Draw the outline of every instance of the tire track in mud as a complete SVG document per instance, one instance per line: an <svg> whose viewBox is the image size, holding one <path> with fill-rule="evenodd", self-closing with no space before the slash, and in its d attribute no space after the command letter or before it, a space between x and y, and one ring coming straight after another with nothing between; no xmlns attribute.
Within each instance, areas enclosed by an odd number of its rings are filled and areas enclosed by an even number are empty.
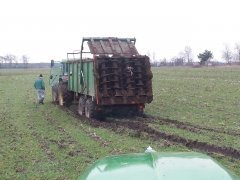
<svg viewBox="0 0 240 180"><path fill-rule="evenodd" d="M71 146L76 144L76 142L70 135L66 133L65 129L59 126L55 123L53 119L49 118L48 113L47 115L48 111L45 115L43 111L42 112L43 116L45 116L46 122L57 131L58 131L60 139L61 140L57 140L49 138L48 135L38 132L38 130L36 126L34 126L34 124L31 119L26 126L28 128L32 135L38 143L39 148L41 149L48 159L48 160L53 161L58 161L58 159L54 151L49 147L53 144L55 144L58 148L59 149L65 149L67 150L66 155L71 157L80 155L81 154L85 154L88 152L83 147L79 148L79 144L76 148L68 148Z"/></svg>
<svg viewBox="0 0 240 180"><path fill-rule="evenodd" d="M149 136L150 137L155 140L158 140L159 138L169 140L169 141L181 144L189 148L196 149L210 153L216 153L223 154L223 155L235 158L240 159L240 150L229 147L218 146L213 144L208 144L208 143L195 140L193 140L178 136L178 135L168 133L156 130L153 128L144 123L139 123L127 122L127 125L125 122L123 123L120 122L119 125L121 125L127 128L129 128L138 131L144 132L148 134Z"/></svg>
<svg viewBox="0 0 240 180"><path fill-rule="evenodd" d="M159 131L149 126L145 123L153 120L150 118L138 118L133 120L129 119L122 121L121 119L115 118L111 121L99 121L95 119L88 119L84 117L79 118L79 116L76 111L71 110L64 107L61 108L66 111L71 115L75 116L76 118L80 119L81 122L88 124L95 127L102 127L110 129L116 132L120 128L127 128L132 130L139 134L144 133L142 132L147 133L149 137L153 139L154 141L158 141L159 139L163 139L176 143L181 144L191 149L194 149L202 151L209 153L216 153L220 154L234 158L240 159L240 150L230 147L220 146L203 142L182 137L177 135Z"/></svg>
<svg viewBox="0 0 240 180"><path fill-rule="evenodd" d="M50 144L48 140L46 139L48 138L43 138L41 134L34 132L32 132L31 135L36 139L39 144L40 149L41 149L48 158L49 160L54 161L56 160L56 156L52 150L51 152L50 145Z"/></svg>
<svg viewBox="0 0 240 180"><path fill-rule="evenodd" d="M31 132L30 133L34 139L35 139L38 144L39 147L46 156L50 161L54 161L56 160L56 156L54 152L51 150L50 146L50 142L48 138L42 134L38 132L37 133L37 128L32 121L33 121L31 117L28 114L27 116L30 120L26 125L27 129Z"/></svg>
<svg viewBox="0 0 240 180"><path fill-rule="evenodd" d="M208 131L212 132L221 133L233 136L240 136L240 132L237 132L229 130L220 129L208 127L201 126L199 125L195 125L188 123L181 122L177 120L167 119L162 118L158 117L153 117L154 121L157 121L163 123L161 124L169 125L169 124L173 125L177 128L188 130L192 132L199 132L201 130Z"/></svg>
<svg viewBox="0 0 240 180"><path fill-rule="evenodd" d="M45 114L46 119L49 124L52 127L59 130L60 132L66 136L66 138L64 138L59 141L52 140L52 142L56 144L60 147L65 147L66 142L68 144L70 144L74 141L74 144L81 146L82 152L87 154L87 156L92 158L92 156L87 149L77 142L77 141L70 139L72 138L70 134L62 127L58 123L56 119L50 114L52 114L51 111L46 111ZM110 148L109 153L117 153L122 152L121 150L116 148L112 146L111 142L105 139L100 136L94 131L90 129L84 128L82 124L78 124L80 123L78 121L74 121L74 126L80 128L86 135L87 136L94 141L100 146L104 148ZM73 115L72 111L64 107L60 106L57 107L59 107L65 111L67 112L67 114ZM78 155L80 153L77 149L73 152L70 152L69 155L74 154ZM65 140L68 139L69 139L69 143ZM80 117L77 114L78 118ZM55 105L57 104L52 103Z"/></svg>
<svg viewBox="0 0 240 180"><path fill-rule="evenodd" d="M52 118L51 113L50 111L46 111L44 115L47 123L54 129L59 133L60 140L51 139L48 141L56 145L60 149L66 149L67 151L67 155L71 157L82 155L85 155L89 157L90 158L92 158L91 154L80 144L62 127L60 126L56 120L57 119ZM73 146L72 147L72 148L69 147Z"/></svg>
<svg viewBox="0 0 240 180"><path fill-rule="evenodd" d="M112 145L111 141L109 141L96 134L96 132L90 130L85 128L80 124L76 121L75 124L77 126L81 126L80 128L91 138L95 141L101 146L104 148L106 147L110 147L112 150L109 151L109 153L118 154L123 152L121 149L117 148ZM77 112L76 106L72 109L62 106L57 106L59 107L69 115L74 117L78 119L85 124L91 125L91 126L96 128L100 127L104 127L105 126L102 126L101 122L104 122L94 119L89 119L84 116L80 116ZM107 128L109 129L111 127L105 127Z"/></svg>

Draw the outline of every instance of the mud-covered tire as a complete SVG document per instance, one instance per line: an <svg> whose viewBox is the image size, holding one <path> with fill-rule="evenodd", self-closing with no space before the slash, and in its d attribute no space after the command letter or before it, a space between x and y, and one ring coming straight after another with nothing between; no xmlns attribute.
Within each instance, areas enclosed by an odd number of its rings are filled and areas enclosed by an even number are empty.
<svg viewBox="0 0 240 180"><path fill-rule="evenodd" d="M139 109L138 107L135 107L133 111L133 115L135 116L142 117L144 116L144 112L143 109Z"/></svg>
<svg viewBox="0 0 240 180"><path fill-rule="evenodd" d="M58 97L59 105L64 106L68 106L66 107L70 106L73 100L73 95L72 93L68 91L67 87L67 83L64 83L60 82L58 88Z"/></svg>
<svg viewBox="0 0 240 180"><path fill-rule="evenodd" d="M85 115L85 111L86 99L84 97L80 97L79 99L78 110L78 114L81 115Z"/></svg>
<svg viewBox="0 0 240 180"><path fill-rule="evenodd" d="M57 103L58 101L58 85L54 85L52 88L52 101L53 103Z"/></svg>
<svg viewBox="0 0 240 180"><path fill-rule="evenodd" d="M131 116L135 116L142 117L144 113L144 112L141 108L140 110L138 106L132 106L134 107L129 107L128 110L128 115Z"/></svg>
<svg viewBox="0 0 240 180"><path fill-rule="evenodd" d="M85 116L88 118L95 118L96 116L96 111L95 108L96 110L96 105L95 104L91 99L87 99L85 106Z"/></svg>
<svg viewBox="0 0 240 180"><path fill-rule="evenodd" d="M136 112L136 116L141 117L145 117L144 111L143 110L139 110Z"/></svg>

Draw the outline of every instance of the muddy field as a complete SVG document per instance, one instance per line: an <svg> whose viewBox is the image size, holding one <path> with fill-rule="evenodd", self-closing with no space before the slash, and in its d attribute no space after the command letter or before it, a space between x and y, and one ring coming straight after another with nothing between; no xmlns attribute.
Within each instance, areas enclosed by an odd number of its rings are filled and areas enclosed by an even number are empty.
<svg viewBox="0 0 240 180"><path fill-rule="evenodd" d="M43 73L47 85L48 70L6 71L0 71L0 132L1 136L0 145L0 177L7 178L28 178L33 179L37 178L52 179L74 179L94 161L108 155L135 152L143 152L149 145L158 151L196 151L206 153L215 158L227 168L240 175L240 114L239 110L240 104L239 90L240 80L240 68L226 68L215 68L193 69L187 68L153 69L154 79L153 78L154 102L146 107L146 117L108 117L103 121L81 117L76 114L76 105L67 108L51 103L50 87L47 88L47 98L44 105L36 105L36 96L33 86L33 82L39 73Z"/></svg>
<svg viewBox="0 0 240 180"><path fill-rule="evenodd" d="M206 142L202 142L197 139L186 138L176 134L169 133L164 131L158 130L154 128L154 124L161 125L166 125L185 130L198 134L201 134L203 130L207 132L215 132L221 134L226 134L240 138L240 133L235 131L228 131L212 128L191 125L191 124L180 122L175 120L167 119L162 119L158 117L150 116L146 114L145 117L130 117L124 118L120 116L116 115L110 118L106 117L104 120L90 119L80 116L80 117L80 121L89 125L95 127L107 128L113 131L125 133L130 129L135 136L139 137L143 134L154 141L158 141L159 139L163 139L170 142L166 142L170 144L172 143L181 144L191 149L202 151L209 153L214 153L219 154L233 158L240 159L240 149L236 149L231 146L222 146ZM79 115L77 113L77 105L74 105L70 108L60 107L65 111L69 113L79 119Z"/></svg>

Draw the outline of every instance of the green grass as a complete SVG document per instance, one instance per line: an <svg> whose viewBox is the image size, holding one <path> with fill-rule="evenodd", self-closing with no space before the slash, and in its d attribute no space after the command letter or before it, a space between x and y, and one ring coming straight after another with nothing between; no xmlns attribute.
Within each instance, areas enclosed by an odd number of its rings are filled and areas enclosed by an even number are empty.
<svg viewBox="0 0 240 180"><path fill-rule="evenodd" d="M93 162L98 159L109 155L136 152L143 152L149 145L158 151L190 151L190 149L174 143L170 145L164 146L165 140L153 141L146 136L137 137L131 130L126 129L122 132L117 132L101 127L95 127L83 122L55 105L51 103L51 92L48 83L49 69L5 70L0 70L0 167L0 179L75 179ZM240 68L204 68L200 69L182 68L160 68L158 69L153 69L154 77L153 81L154 99L153 103L146 106L146 113L155 116L172 119L201 126L226 129L233 131L240 131L240 115L239 108L240 104L239 97L240 73ZM220 145L233 147L239 149L240 145L237 137L224 134L204 131L201 135L165 125L154 124L155 122L150 125L159 130L175 134L193 139L198 138L199 140L217 144L220 137L221 141ZM33 87L34 79L42 72L47 87L45 104L40 106L35 104L36 100L36 93ZM224 165L238 174L240 174L240 161L230 158L217 155L212 155Z"/></svg>
<svg viewBox="0 0 240 180"><path fill-rule="evenodd" d="M153 83L154 95L154 101L146 108L146 112L150 114L155 114L163 118L168 118L190 123L200 125L225 129L229 129L235 131L240 131L240 110L239 112L240 104L240 68L236 67L231 68L205 68L201 69L187 68L163 68L153 69L154 73Z"/></svg>

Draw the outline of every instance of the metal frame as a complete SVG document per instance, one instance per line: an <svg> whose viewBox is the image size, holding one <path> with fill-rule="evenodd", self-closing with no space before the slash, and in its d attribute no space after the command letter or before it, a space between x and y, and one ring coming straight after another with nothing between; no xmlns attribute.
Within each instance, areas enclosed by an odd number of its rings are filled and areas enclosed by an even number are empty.
<svg viewBox="0 0 240 180"><path fill-rule="evenodd" d="M101 54L107 55L106 54L113 54L114 55L114 54L119 54L119 53L116 53L116 50L115 49L112 42L114 40L114 41L117 41L119 45L119 46L122 49L122 53L121 54L126 54L123 52L123 48L121 47L121 43L122 41L128 42L128 45L133 42L134 46L136 42L136 38L116 38L116 37L85 37L82 39L81 50L80 53L81 53L80 58L82 60L82 55L83 53L91 53L91 54L96 54L92 52L85 52L83 51L83 45L84 45L84 42L88 41L87 42L95 42L95 41L99 41L101 45L103 50L104 50L104 53ZM112 52L115 52L115 53L108 53L105 50L106 49L105 45L103 44L103 41L109 41L110 45L111 46ZM135 47L135 51L136 53L135 54L138 54L138 53ZM129 49L132 49L133 47L131 47L129 46ZM89 47L89 48L91 48Z"/></svg>

